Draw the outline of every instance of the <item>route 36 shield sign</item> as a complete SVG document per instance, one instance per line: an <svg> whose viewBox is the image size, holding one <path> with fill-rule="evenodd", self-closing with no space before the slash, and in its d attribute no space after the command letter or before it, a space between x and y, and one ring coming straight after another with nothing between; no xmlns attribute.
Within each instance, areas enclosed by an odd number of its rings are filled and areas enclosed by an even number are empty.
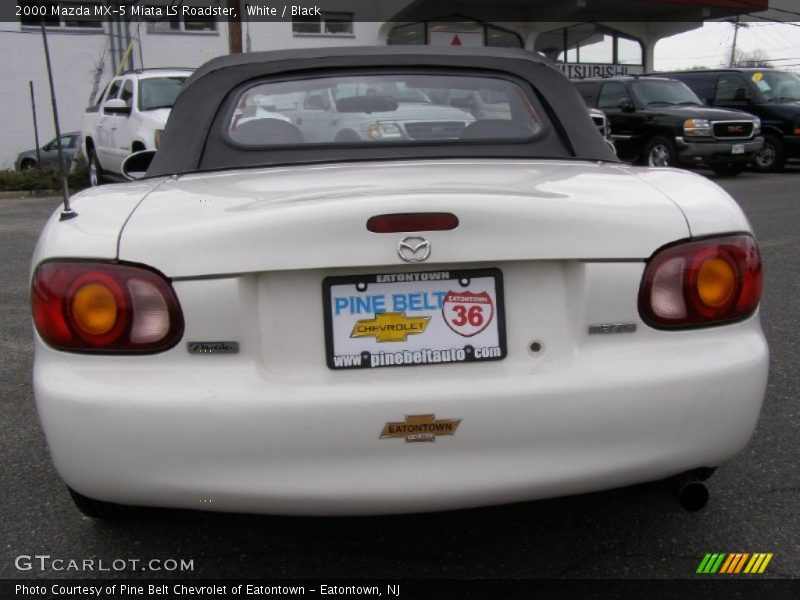
<svg viewBox="0 0 800 600"><path fill-rule="evenodd" d="M477 293L469 292L457 292L449 291L443 301L443 316L446 323L451 330L464 337L471 337L483 331L491 322L494 316L494 306L491 296L486 292Z"/></svg>

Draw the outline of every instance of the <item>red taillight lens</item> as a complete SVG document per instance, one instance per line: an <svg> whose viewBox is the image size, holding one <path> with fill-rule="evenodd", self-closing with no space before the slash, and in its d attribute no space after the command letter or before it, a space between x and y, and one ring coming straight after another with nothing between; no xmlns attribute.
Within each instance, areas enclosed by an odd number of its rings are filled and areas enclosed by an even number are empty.
<svg viewBox="0 0 800 600"><path fill-rule="evenodd" d="M639 294L639 311L645 323L660 329L697 327L741 320L753 314L761 298L763 283L760 255L755 240L746 234L681 243L658 250L649 261L645 270Z"/></svg>
<svg viewBox="0 0 800 600"><path fill-rule="evenodd" d="M376 233L388 233L453 230L460 224L458 219L453 213L397 213L373 216L367 222L367 230Z"/></svg>
<svg viewBox="0 0 800 600"><path fill-rule="evenodd" d="M69 261L50 261L41 264L35 271L32 282L32 309L34 323L39 334L46 343L58 349L72 351L132 353L151 353L165 350L175 345L183 335L183 316L177 297L170 283L161 275L147 268L122 264Z"/></svg>

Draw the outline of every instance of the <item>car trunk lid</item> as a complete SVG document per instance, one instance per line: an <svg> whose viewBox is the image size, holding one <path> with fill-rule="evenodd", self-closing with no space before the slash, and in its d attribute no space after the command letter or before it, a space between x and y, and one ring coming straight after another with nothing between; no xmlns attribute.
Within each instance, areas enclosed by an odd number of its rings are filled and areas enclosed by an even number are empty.
<svg viewBox="0 0 800 600"><path fill-rule="evenodd" d="M659 246L690 235L684 215L673 202L639 177L627 166L569 161L481 160L443 160L420 162L392 162L302 166L188 175L165 182L138 207L121 234L119 259L155 266L170 277L195 277L266 271L374 266L403 264L396 250L405 233L381 234L367 231L367 219L384 213L449 212L459 217L459 226L453 231L420 232L431 244L431 254L425 265L526 260L640 260L649 257Z"/></svg>

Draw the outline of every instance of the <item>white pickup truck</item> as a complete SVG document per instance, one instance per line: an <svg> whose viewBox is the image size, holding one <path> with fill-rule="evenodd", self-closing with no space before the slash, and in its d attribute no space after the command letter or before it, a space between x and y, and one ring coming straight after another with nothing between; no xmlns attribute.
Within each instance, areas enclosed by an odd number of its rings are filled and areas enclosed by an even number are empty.
<svg viewBox="0 0 800 600"><path fill-rule="evenodd" d="M99 97L97 104L86 109L82 125L84 150L89 166L89 178L92 186L98 185L106 179L122 179L122 163L127 156L137 151L157 149L170 111L185 82L191 74L191 69L146 69L128 72L113 79Z"/></svg>

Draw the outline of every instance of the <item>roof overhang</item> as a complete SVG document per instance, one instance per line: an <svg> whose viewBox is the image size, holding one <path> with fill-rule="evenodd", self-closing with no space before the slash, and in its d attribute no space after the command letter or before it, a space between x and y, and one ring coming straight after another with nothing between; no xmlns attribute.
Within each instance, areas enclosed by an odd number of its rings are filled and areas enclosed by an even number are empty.
<svg viewBox="0 0 800 600"><path fill-rule="evenodd" d="M614 22L703 21L753 13L769 9L769 0L558 0L458 0L458 13L481 21L527 22L548 22L567 21L590 22ZM389 20L407 22L435 20L455 13L453 0L412 0Z"/></svg>

